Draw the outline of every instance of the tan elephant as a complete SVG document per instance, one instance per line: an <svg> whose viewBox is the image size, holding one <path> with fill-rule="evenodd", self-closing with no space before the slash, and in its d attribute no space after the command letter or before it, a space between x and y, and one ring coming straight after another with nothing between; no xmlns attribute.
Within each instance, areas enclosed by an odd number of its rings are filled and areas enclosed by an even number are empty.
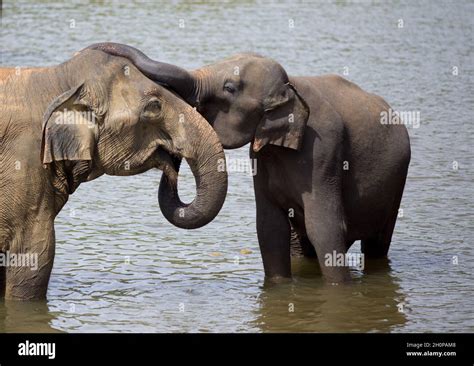
<svg viewBox="0 0 474 366"><path fill-rule="evenodd" d="M173 198L164 203L162 208L175 225L185 228L201 227L211 221L218 213L225 199L227 187L227 174L217 167L225 158L220 142L210 125L191 107L173 93L151 81L126 59L89 49L56 67L21 70L10 68L0 69L0 254L4 264L0 268L0 287L6 299L29 299L44 298L53 264L55 249L54 219L80 183L94 179L104 174L115 175L134 175L156 167L163 170L168 183L176 183L181 157L187 160L195 176L197 188L196 199L189 205L182 204L177 194L176 184L167 184L168 196ZM13 255L36 258L36 266L6 263L5 258L11 259Z"/></svg>

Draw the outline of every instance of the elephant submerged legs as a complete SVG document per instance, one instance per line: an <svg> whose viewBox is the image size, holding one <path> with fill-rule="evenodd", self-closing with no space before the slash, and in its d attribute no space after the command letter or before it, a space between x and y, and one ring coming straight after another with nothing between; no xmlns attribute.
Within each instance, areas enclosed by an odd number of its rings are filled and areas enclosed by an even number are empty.
<svg viewBox="0 0 474 366"><path fill-rule="evenodd" d="M5 282L5 299L21 300L42 299L46 297L47 289L50 275L53 267L55 248L54 226L53 222L40 222L33 223L30 231L22 235L21 241L14 240L9 252L10 258L10 264L6 267Z"/></svg>
<svg viewBox="0 0 474 366"><path fill-rule="evenodd" d="M257 213L257 233L265 274L266 277L273 278L291 278L290 240L290 224L286 213L284 210L270 202L267 197L263 193L256 189Z"/></svg>

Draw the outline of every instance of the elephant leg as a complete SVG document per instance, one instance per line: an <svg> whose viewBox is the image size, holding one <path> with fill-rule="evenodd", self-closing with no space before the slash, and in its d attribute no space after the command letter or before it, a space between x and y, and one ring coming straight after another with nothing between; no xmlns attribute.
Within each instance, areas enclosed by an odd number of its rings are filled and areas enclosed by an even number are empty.
<svg viewBox="0 0 474 366"><path fill-rule="evenodd" d="M309 239L307 235L301 235L300 238L300 244L302 252L304 257L315 258L317 257L317 255L314 247Z"/></svg>
<svg viewBox="0 0 474 366"><path fill-rule="evenodd" d="M361 250L367 258L383 258L387 256L396 222L398 217L398 213L402 197L404 186L404 181L399 189L392 205L392 208L384 224L378 234L362 240L361 243Z"/></svg>
<svg viewBox="0 0 474 366"><path fill-rule="evenodd" d="M381 231L378 235L361 240L361 252L368 258L383 258L387 256L389 249L394 228L398 213L398 209L397 211L392 213L383 227Z"/></svg>
<svg viewBox="0 0 474 366"><path fill-rule="evenodd" d="M388 252L389 245L385 241L385 243L381 240L381 236L376 236L374 237L368 238L361 240L361 252L368 258L382 258L386 256Z"/></svg>
<svg viewBox="0 0 474 366"><path fill-rule="evenodd" d="M49 280L53 265L55 250L54 224L41 222L34 225L30 235L22 238L20 245L12 245L11 254L16 254L16 264L11 263L6 269L5 299L20 300L45 299Z"/></svg>
<svg viewBox="0 0 474 366"><path fill-rule="evenodd" d="M299 257L316 258L317 256L314 248L306 234L301 235L293 229L291 232L291 243L290 247L291 257Z"/></svg>
<svg viewBox="0 0 474 366"><path fill-rule="evenodd" d="M272 278L285 277L291 277L290 242L290 224L286 212L282 209L267 199L264 194L256 190L257 222L257 231L259 244L265 273L266 277Z"/></svg>
<svg viewBox="0 0 474 366"><path fill-rule="evenodd" d="M291 257L300 257L303 255L302 252L300 242L299 234L294 230L293 226L291 227L290 242L290 253Z"/></svg>
<svg viewBox="0 0 474 366"><path fill-rule="evenodd" d="M346 254L346 241L344 232L341 206L336 202L330 202L326 195L324 199L315 201L314 198L305 208L305 221L307 234L316 252L323 276L328 280L332 282L343 282L350 279L349 270L347 266L342 266L337 264L337 257Z"/></svg>

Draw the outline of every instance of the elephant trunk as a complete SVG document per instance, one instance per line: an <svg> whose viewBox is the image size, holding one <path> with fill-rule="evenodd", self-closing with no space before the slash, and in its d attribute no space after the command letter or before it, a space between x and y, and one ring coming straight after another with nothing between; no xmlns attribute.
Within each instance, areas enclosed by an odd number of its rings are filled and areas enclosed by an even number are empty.
<svg viewBox="0 0 474 366"><path fill-rule="evenodd" d="M186 137L184 147L186 151L182 154L186 159L194 175L196 181L197 193L195 199L189 204L184 204L180 199L178 194L176 173L179 169L180 159L174 159L174 169L165 170L160 183L159 194L159 201L161 210L168 221L181 228L191 229L201 227L213 220L220 210L224 202L227 190L227 173L225 167L225 157L222 146L215 132L204 118L193 117L189 113L187 122L183 123ZM127 58L145 75L157 83L166 85L177 93L191 105L197 106L204 87L202 75L190 72L177 66L152 60L139 50L133 47L117 43L106 42L94 44L86 48L100 50L109 54Z"/></svg>
<svg viewBox="0 0 474 366"><path fill-rule="evenodd" d="M161 210L163 214L169 222L178 227L188 229L192 229L201 227L212 221L219 212L225 200L227 189L227 174L225 166L225 157L222 146L216 134L210 125L202 117L192 117L189 121L183 122L186 138L184 155L193 173L196 183L196 198L189 204L183 203L179 197L177 187L177 179L164 173L161 179L158 197ZM179 168L180 159L175 159L174 164L177 172Z"/></svg>

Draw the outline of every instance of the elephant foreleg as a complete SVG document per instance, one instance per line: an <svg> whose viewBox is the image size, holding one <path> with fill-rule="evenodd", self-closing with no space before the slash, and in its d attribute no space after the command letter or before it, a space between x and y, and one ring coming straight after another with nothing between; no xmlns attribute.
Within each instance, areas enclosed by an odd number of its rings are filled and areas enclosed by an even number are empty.
<svg viewBox="0 0 474 366"><path fill-rule="evenodd" d="M274 279L280 277L291 277L290 242L290 224L286 212L268 199L263 193L256 190L257 222L257 231L259 244L265 273L266 277Z"/></svg>
<svg viewBox="0 0 474 366"><path fill-rule="evenodd" d="M22 237L21 241L15 240L10 250L10 256L12 259L15 254L15 262L11 259L9 264L6 268L6 276L5 299L22 300L41 299L46 298L47 289L54 259L55 247L54 226L53 222L36 222L29 233Z"/></svg>

